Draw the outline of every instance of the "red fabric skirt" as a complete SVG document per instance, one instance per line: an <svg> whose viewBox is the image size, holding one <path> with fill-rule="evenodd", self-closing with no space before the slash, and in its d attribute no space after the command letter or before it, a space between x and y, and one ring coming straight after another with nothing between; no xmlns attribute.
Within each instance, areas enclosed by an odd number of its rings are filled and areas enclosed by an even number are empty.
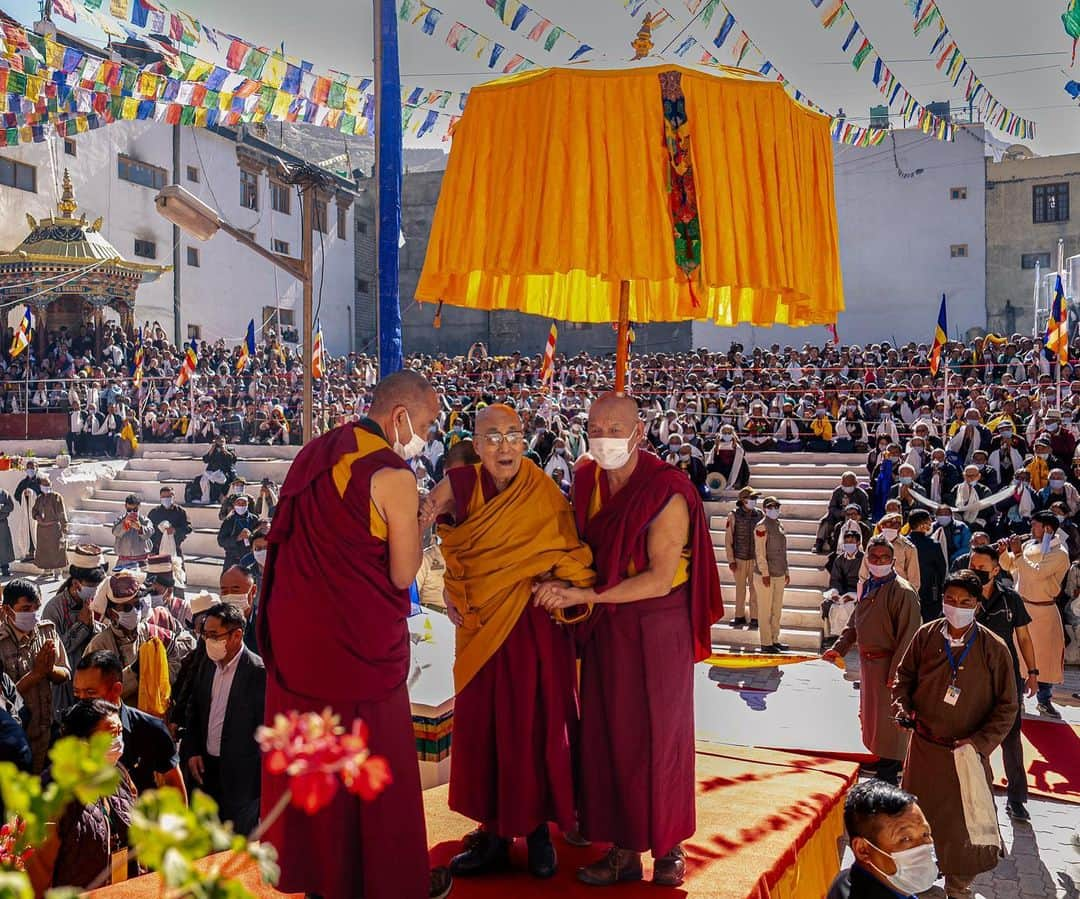
<svg viewBox="0 0 1080 899"><path fill-rule="evenodd" d="M659 858L695 832L695 749L693 699L693 640L688 589L684 586L661 598L607 607L594 623L582 650L581 691L581 831L587 838L640 852L650 850Z"/></svg>
<svg viewBox="0 0 1080 899"><path fill-rule="evenodd" d="M320 712L329 705L348 730L357 717L367 723L371 752L387 758L394 782L372 802L363 802L341 786L330 805L312 817L291 804L265 836L278 850L281 873L278 889L285 893L300 892L316 893L327 899L426 899L429 895L429 864L421 788L409 696L404 682L383 701L346 704L305 698L283 689L271 675L267 681L266 720L269 725L276 714L292 710ZM276 803L286 785L286 777L268 775L264 769L262 783L262 811L265 816Z"/></svg>
<svg viewBox="0 0 1080 899"><path fill-rule="evenodd" d="M572 639L568 629L553 622L547 612L529 603L503 644L455 698L453 745L449 789L449 808L484 825L490 830L504 837L525 836L542 823L553 820L566 830L575 824L572 754L577 725L576 669Z"/></svg>

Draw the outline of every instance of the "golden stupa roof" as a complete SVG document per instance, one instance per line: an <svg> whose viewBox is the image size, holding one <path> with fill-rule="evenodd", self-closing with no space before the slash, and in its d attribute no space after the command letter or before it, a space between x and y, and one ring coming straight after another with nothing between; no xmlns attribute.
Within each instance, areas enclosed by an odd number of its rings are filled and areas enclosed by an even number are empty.
<svg viewBox="0 0 1080 899"><path fill-rule="evenodd" d="M61 201L57 205L58 214L38 221L28 213L26 217L31 231L16 248L8 253L0 253L0 266L31 262L49 263L68 262L80 264L109 260L109 267L141 273L145 280L152 280L165 271L170 270L170 266L147 265L124 260L120 253L100 232L104 220L100 217L88 224L85 213L76 219L77 204L75 200L69 172L64 171Z"/></svg>

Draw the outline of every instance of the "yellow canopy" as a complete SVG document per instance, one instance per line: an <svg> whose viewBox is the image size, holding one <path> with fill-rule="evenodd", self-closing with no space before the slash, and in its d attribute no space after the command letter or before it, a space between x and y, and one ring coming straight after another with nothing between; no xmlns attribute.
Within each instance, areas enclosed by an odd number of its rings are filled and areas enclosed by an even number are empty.
<svg viewBox="0 0 1080 899"><path fill-rule="evenodd" d="M670 64L618 70L550 69L526 73L475 87L456 130L416 298L487 310L508 309L576 322L618 321L620 282L630 281L629 319L640 322L709 319L726 326L740 323L805 325L832 323L843 306L829 120L793 102L776 82L707 73ZM666 72L680 72L701 243L701 266L689 275L677 264L669 193L671 158L659 77Z"/></svg>

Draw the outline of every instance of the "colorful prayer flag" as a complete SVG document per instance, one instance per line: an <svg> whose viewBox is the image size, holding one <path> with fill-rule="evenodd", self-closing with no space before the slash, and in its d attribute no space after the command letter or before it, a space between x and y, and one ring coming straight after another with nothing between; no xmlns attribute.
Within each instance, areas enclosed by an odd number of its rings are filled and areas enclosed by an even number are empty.
<svg viewBox="0 0 1080 899"><path fill-rule="evenodd" d="M1047 328L1044 340L1044 346L1047 357L1052 360L1056 359L1061 367L1068 363L1068 333L1067 304L1064 294L1060 273L1055 280L1055 292L1051 315L1047 323Z"/></svg>
<svg viewBox="0 0 1080 899"><path fill-rule="evenodd" d="M243 373L251 358L253 358L256 350L254 321L252 318L249 322L245 338L240 347L240 354L237 363L237 374Z"/></svg>
<svg viewBox="0 0 1080 899"><path fill-rule="evenodd" d="M556 349L558 333L557 324L553 322L548 336L542 361L540 374L542 384L554 380L554 360Z"/></svg>
<svg viewBox="0 0 1080 899"><path fill-rule="evenodd" d="M947 339L947 316L946 297L943 292L933 344L930 354L929 365L931 376L936 376L939 370L942 356Z"/></svg>
<svg viewBox="0 0 1080 899"><path fill-rule="evenodd" d="M13 360L16 357L29 346L32 337L34 320L30 305L26 305L24 316L15 332L10 350L10 355Z"/></svg>
<svg viewBox="0 0 1080 899"><path fill-rule="evenodd" d="M183 386L194 378L198 361L198 354L197 340L192 339L186 351L184 360L176 380L176 385L178 388Z"/></svg>

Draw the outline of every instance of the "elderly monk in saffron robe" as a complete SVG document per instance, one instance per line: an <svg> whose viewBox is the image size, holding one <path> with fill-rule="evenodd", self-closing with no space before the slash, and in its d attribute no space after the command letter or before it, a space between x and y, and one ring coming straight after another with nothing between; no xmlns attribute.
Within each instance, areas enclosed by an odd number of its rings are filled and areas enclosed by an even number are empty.
<svg viewBox="0 0 1080 899"><path fill-rule="evenodd" d="M408 591L421 562L417 484L406 460L418 454L439 408L436 393L419 374L403 370L384 379L376 386L368 418L336 428L308 444L297 456L284 483L270 534L257 623L260 650L267 668L266 717L269 725L277 714L334 711L347 731L360 718L368 726L370 751L387 759L394 782L373 801L365 802L342 787L327 806L311 816L290 805L266 835L279 852L282 890L338 899L421 899L448 894L451 884L448 870L429 870L425 823L407 680L410 658ZM264 771L262 793L264 815L278 803L286 786L285 777Z"/></svg>
<svg viewBox="0 0 1080 899"><path fill-rule="evenodd" d="M571 744L577 725L575 650L571 631L531 601L535 579L554 577L584 588L593 584L592 554L579 538L570 506L557 486L532 461L523 459L525 444L521 420L511 407L495 404L478 412L473 439L481 464L453 467L425 501L421 523L448 513L455 524L440 526L448 610L457 625L454 736L449 788L449 808L482 823L450 865L454 876L473 876L506 867L511 839L527 836L529 872L535 877L546 878L556 874L557 861L547 822L554 820L565 830L576 825Z"/></svg>
<svg viewBox="0 0 1080 899"><path fill-rule="evenodd" d="M682 471L640 451L645 431L634 399L610 393L598 398L589 411L590 451L594 459L577 468L574 485L574 508L579 530L595 555L597 587L586 590L550 582L537 587L536 601L548 610L596 602L581 646L580 827L585 838L615 844L603 859L578 871L580 881L599 886L643 879L640 853L651 849L654 859L653 883L677 887L686 873L681 842L695 831L695 757L692 665L711 654L711 625L722 616L722 601L713 548L703 506L694 486Z"/></svg>

